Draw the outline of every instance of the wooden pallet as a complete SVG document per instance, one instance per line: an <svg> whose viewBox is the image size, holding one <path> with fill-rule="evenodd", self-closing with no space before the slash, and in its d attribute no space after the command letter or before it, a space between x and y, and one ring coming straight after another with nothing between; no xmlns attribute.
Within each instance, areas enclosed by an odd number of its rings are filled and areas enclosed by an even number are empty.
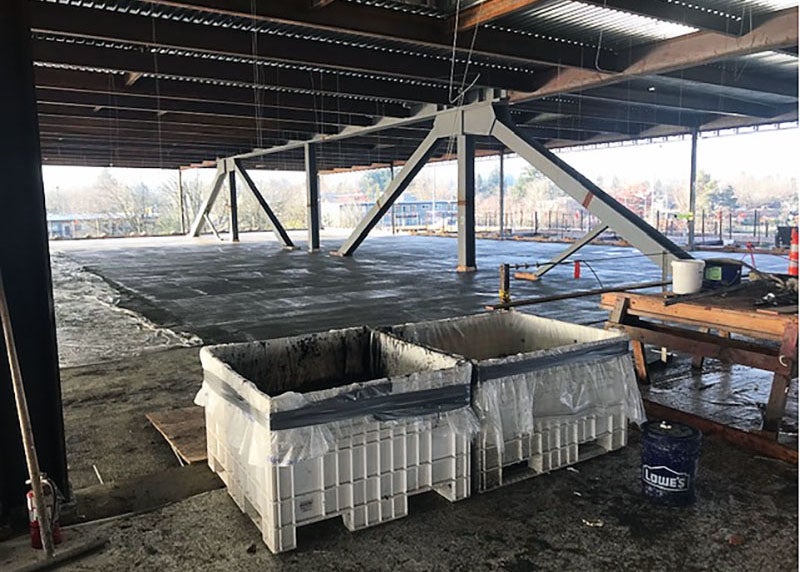
<svg viewBox="0 0 800 572"><path fill-rule="evenodd" d="M204 408L196 406L167 410L145 414L147 418L169 443L176 455L182 463L193 464L207 461L207 450Z"/></svg>

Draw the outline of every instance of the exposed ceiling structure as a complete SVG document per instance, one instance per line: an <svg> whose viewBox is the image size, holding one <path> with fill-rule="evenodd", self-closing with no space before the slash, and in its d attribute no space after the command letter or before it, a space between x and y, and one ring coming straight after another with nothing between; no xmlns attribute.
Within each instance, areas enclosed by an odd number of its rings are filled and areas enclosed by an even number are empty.
<svg viewBox="0 0 800 572"><path fill-rule="evenodd" d="M552 148L797 120L798 84L798 12L795 0L483 0L408 0L31 0L34 63L44 164L173 168L374 124L385 118L406 118L423 111L479 100L508 97L515 120L531 135ZM426 134L426 122L335 141L320 147L318 157L321 170L403 162ZM300 149L263 157L259 164L267 168L303 169L303 153ZM495 141L478 141L479 153L496 153L501 149ZM436 154L444 156L453 149L445 141Z"/></svg>

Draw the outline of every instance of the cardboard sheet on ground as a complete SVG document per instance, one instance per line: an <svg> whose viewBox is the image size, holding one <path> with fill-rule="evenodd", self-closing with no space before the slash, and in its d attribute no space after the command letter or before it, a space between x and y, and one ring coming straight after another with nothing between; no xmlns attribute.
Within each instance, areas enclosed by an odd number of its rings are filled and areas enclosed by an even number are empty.
<svg viewBox="0 0 800 572"><path fill-rule="evenodd" d="M189 465L207 461L207 451L204 408L195 406L182 408L155 412L146 414L147 418L151 423L167 441L177 456Z"/></svg>

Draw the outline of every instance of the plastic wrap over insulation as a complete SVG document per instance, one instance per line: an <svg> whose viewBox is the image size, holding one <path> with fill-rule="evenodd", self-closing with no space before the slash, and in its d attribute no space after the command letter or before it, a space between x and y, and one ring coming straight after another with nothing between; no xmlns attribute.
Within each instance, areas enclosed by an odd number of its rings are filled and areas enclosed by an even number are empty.
<svg viewBox="0 0 800 572"><path fill-rule="evenodd" d="M399 424L412 425L421 430L440 428L471 436L480 431L480 424L470 406L472 367L468 362L412 345L390 336L360 328L352 328L308 336L205 348L200 352L204 370L204 383L195 401L224 426L218 428L219 433L254 465L270 464L284 466L324 455L332 450L356 428L370 423L385 427ZM336 363L322 363L318 366L321 371L327 367L355 378L377 371L388 373L386 377L305 392L285 390L271 397L239 372L244 371L257 378L262 388L273 387L287 388L291 385L279 378L288 373L302 380L308 367L297 360L324 359L336 353ZM320 345L324 355L315 355ZM368 360L380 362L364 365Z"/></svg>
<svg viewBox="0 0 800 572"><path fill-rule="evenodd" d="M389 330L401 338L458 356L476 360L479 384L475 390L474 400L484 436L502 451L506 440L532 432L535 419L593 415L603 415L608 408L621 406L629 420L639 424L646 420L642 400L636 381L626 335L515 312L498 312L437 321L397 326Z"/></svg>

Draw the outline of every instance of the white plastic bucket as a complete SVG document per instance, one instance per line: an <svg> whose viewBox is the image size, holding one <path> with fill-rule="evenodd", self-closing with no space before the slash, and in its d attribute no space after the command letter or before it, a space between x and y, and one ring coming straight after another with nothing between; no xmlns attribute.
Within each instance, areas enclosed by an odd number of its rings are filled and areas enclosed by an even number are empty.
<svg viewBox="0 0 800 572"><path fill-rule="evenodd" d="M672 289L674 294L692 294L700 291L702 287L704 273L705 261L701 260L691 259L689 260L678 260L672 261L673 278L672 279Z"/></svg>

